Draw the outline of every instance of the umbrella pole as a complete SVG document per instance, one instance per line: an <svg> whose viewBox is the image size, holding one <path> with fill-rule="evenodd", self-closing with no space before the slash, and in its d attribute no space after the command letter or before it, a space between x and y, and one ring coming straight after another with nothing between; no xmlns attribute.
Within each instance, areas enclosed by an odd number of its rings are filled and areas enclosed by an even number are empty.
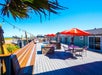
<svg viewBox="0 0 102 75"><path fill-rule="evenodd" d="M83 38L84 41L83 46L85 46L85 35Z"/></svg>
<svg viewBox="0 0 102 75"><path fill-rule="evenodd" d="M74 36L72 36L71 39L71 43L69 44L74 45Z"/></svg>

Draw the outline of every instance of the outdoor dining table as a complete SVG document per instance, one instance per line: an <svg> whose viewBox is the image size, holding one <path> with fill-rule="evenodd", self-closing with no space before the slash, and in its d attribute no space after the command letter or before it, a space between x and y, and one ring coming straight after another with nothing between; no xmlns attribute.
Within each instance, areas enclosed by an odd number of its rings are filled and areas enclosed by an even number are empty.
<svg viewBox="0 0 102 75"><path fill-rule="evenodd" d="M68 46L68 50L69 48L73 54L78 51L82 51L84 49L78 46L72 45L70 46Z"/></svg>

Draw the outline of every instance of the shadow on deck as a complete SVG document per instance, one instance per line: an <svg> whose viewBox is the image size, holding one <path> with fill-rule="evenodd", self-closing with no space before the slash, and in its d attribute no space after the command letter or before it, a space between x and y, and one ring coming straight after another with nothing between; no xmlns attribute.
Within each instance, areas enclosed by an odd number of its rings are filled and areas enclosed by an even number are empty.
<svg viewBox="0 0 102 75"><path fill-rule="evenodd" d="M38 50L37 52L38 56L40 54L42 54L41 50Z"/></svg>
<svg viewBox="0 0 102 75"><path fill-rule="evenodd" d="M11 65L12 71L12 75L32 75L33 70L33 66L35 65L31 65L27 66L21 68L18 60L16 55L12 55L11 58L12 56L11 60L12 59Z"/></svg>
<svg viewBox="0 0 102 75"><path fill-rule="evenodd" d="M46 54L45 56L49 57L51 59L59 59L64 60L69 58L73 59L77 59L77 58L72 56L74 55L69 52L60 51L56 51L52 54ZM37 54L42 54L42 52L41 51L37 51Z"/></svg>
<svg viewBox="0 0 102 75"><path fill-rule="evenodd" d="M76 57L72 57L74 56L69 52L57 51L55 51L54 54L47 54L46 56L50 58L51 59L59 59L63 60L71 58L74 59Z"/></svg>
<svg viewBox="0 0 102 75"><path fill-rule="evenodd" d="M36 74L33 75L102 75L102 61L97 61L95 62L89 63L75 66L64 68L50 71L40 73Z"/></svg>
<svg viewBox="0 0 102 75"><path fill-rule="evenodd" d="M33 69L33 64L32 66L28 66L23 68L21 68L19 75L32 75Z"/></svg>

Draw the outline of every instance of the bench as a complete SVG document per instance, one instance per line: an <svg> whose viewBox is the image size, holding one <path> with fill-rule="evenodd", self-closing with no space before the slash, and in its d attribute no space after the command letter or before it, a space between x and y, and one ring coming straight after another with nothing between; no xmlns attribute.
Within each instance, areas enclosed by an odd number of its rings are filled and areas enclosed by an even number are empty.
<svg viewBox="0 0 102 75"><path fill-rule="evenodd" d="M35 45L37 45L32 42L31 42L28 44L20 50L16 52L12 55L11 56L13 66L14 74L17 75L30 75L28 74L32 75L33 73L34 66L35 60L35 56L36 52Z"/></svg>
<svg viewBox="0 0 102 75"><path fill-rule="evenodd" d="M6 60L5 62L7 63L6 66L6 68L9 63L9 68L5 69L7 70L7 73L10 73L5 75L30 75L34 74L34 69L33 71L34 67L35 60L36 50L36 43L35 45L33 41L29 43L25 46L19 50L9 56L10 61L9 62L8 64Z"/></svg>

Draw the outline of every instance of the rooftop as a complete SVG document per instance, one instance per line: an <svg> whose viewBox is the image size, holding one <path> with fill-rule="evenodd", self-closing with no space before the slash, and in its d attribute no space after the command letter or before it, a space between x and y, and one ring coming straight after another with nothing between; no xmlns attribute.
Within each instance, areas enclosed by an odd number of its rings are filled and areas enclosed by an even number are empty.
<svg viewBox="0 0 102 75"><path fill-rule="evenodd" d="M87 31L91 33L91 34L102 35L102 28L93 28L95 29L85 30Z"/></svg>

